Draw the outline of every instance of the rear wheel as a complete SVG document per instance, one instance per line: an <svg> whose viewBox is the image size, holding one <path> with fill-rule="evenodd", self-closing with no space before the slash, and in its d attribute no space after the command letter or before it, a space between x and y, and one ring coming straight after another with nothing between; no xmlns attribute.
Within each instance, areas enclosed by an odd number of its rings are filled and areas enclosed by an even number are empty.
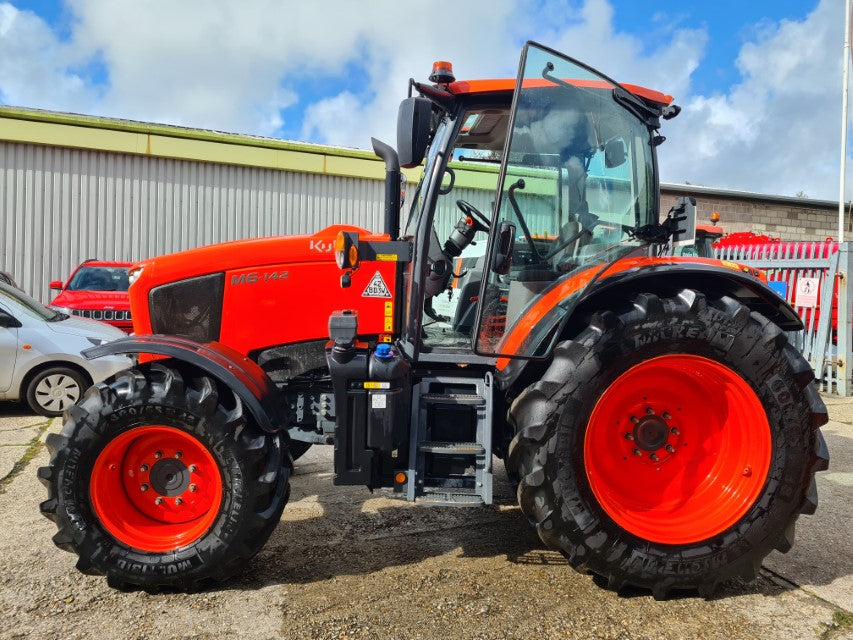
<svg viewBox="0 0 853 640"><path fill-rule="evenodd" d="M52 457L49 466L40 468L39 475L48 490L48 499L40 505L43 513L57 524L56 545L79 555L77 566L82 572L104 574L112 586L172 587L191 589L210 579L219 580L231 575L259 550L277 524L289 493L291 461L282 436L263 434L244 414L228 392L222 398L214 380L203 376L182 376L177 369L157 363L122 372L110 381L91 388L80 403L71 409L61 434L47 438Z"/></svg>
<svg viewBox="0 0 853 640"><path fill-rule="evenodd" d="M720 582L736 576L753 578L767 552L791 548L798 513L812 513L816 506L814 471L826 468L828 456L818 427L826 422L826 410L812 384L812 370L775 325L730 298L708 302L703 295L687 289L669 300L648 294L636 296L633 307L620 315L608 312L597 314L577 339L559 344L549 371L515 400L510 413L517 432L510 446L508 468L518 476L518 502L546 544L565 553L574 567L601 575L613 590L628 584L651 589L655 597L665 597L671 589L696 589L709 595Z"/></svg>

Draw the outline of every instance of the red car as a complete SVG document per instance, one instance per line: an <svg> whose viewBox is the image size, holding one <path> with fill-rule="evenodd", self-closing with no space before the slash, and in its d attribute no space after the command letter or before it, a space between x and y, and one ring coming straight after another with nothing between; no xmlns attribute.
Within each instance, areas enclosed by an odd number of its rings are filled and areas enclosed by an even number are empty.
<svg viewBox="0 0 853 640"><path fill-rule="evenodd" d="M52 281L49 285L51 289L62 290L51 302L50 307L66 314L85 317L105 322L129 333L133 331L128 292L128 270L132 263L126 262L87 260L75 269L65 284L60 280Z"/></svg>

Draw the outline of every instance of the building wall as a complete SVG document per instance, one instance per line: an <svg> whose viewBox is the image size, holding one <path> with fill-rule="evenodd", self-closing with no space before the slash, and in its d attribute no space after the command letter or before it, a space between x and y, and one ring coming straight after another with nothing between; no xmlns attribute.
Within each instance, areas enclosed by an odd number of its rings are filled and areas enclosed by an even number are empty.
<svg viewBox="0 0 853 640"><path fill-rule="evenodd" d="M743 231L750 231L788 240L822 240L828 237L838 238L838 216L837 203L799 198L777 198L755 194L734 195L730 192L722 191L718 194L710 193L711 189L691 187L686 185L661 185L661 211L664 215L676 202L679 197L689 195L696 197L698 222L708 224L710 215L714 211L719 212L721 217L719 224L728 233ZM845 236L850 233L851 225L848 215Z"/></svg>

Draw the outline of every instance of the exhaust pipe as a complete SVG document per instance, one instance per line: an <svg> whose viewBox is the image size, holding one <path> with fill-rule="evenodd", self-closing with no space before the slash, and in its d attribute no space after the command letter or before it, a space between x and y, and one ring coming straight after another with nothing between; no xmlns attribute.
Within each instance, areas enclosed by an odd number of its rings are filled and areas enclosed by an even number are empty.
<svg viewBox="0 0 853 640"><path fill-rule="evenodd" d="M388 234L391 240L397 240L399 235L401 196L401 171L397 152L390 146L374 138L371 138L374 152L379 157L384 160L386 169L385 186L385 209L384 213L385 225L384 232Z"/></svg>

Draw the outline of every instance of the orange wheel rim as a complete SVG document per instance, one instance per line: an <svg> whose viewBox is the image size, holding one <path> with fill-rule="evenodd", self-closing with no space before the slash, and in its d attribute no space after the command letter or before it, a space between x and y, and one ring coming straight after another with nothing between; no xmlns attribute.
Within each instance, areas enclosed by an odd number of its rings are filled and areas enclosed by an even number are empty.
<svg viewBox="0 0 853 640"><path fill-rule="evenodd" d="M767 478L772 450L770 429L763 406L750 385L734 371L716 361L699 356L679 354L658 357L636 365L618 377L604 392L591 414L584 441L584 461L588 482L601 507L621 527L640 538L663 544L690 544L713 537L737 523L758 499Z"/></svg>
<svg viewBox="0 0 853 640"><path fill-rule="evenodd" d="M153 425L134 428L112 440L96 459L90 482L90 496L95 513L110 535L129 546L147 552L171 551L190 544L205 534L216 519L222 500L222 481L219 469L211 453L194 436L173 427Z"/></svg>

